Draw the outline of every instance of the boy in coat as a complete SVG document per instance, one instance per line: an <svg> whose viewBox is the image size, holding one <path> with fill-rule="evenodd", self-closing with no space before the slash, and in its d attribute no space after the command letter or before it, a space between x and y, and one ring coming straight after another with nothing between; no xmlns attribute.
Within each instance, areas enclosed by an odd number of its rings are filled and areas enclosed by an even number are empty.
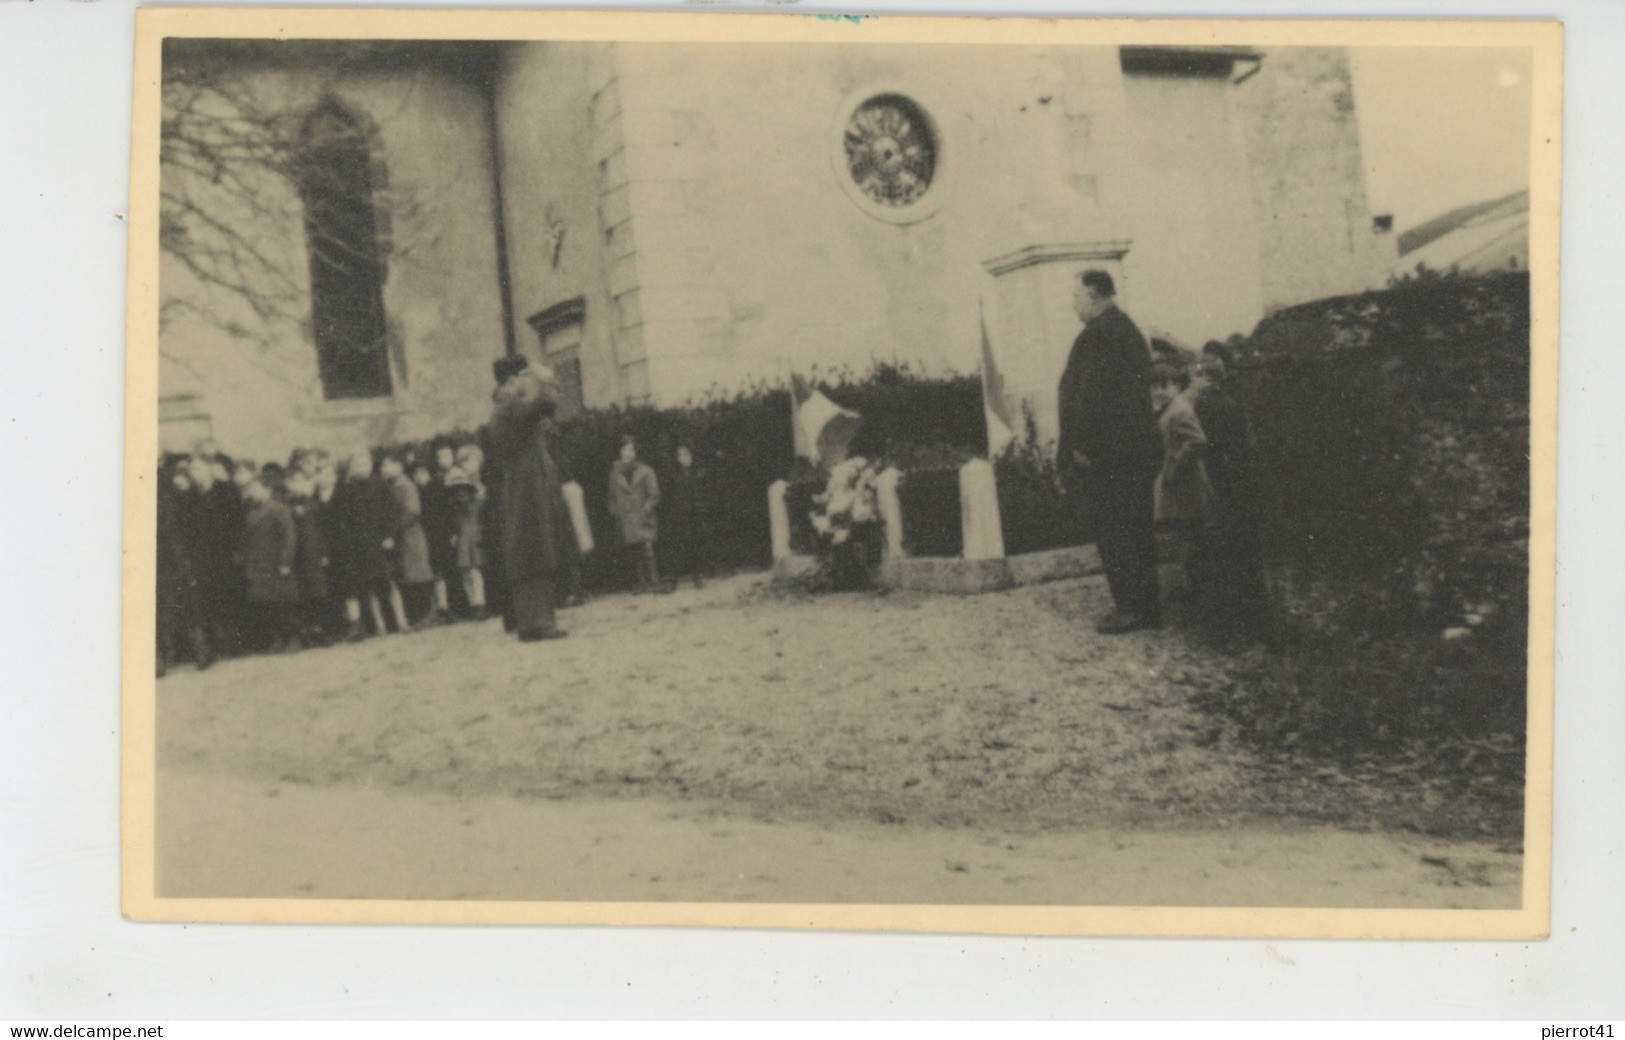
<svg viewBox="0 0 1625 1040"><path fill-rule="evenodd" d="M462 601L466 605L465 616L472 620L481 620L487 615L483 569L484 565L482 511L485 504L485 492L477 477L455 466L443 477L452 515L450 539L453 554L452 563L459 577L458 585Z"/></svg>

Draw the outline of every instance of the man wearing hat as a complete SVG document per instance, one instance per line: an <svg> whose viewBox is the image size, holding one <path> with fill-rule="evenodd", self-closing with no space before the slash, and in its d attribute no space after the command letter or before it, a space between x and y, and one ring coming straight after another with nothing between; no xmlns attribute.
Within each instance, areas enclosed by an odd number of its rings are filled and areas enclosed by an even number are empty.
<svg viewBox="0 0 1625 1040"><path fill-rule="evenodd" d="M561 472L549 448L546 421L558 410L558 387L551 371L541 366L532 367L524 357L506 355L492 365L497 385L489 430L492 459L501 474L502 488L499 504L503 570L509 586L509 607L518 639L528 642L564 637L565 632L556 626L555 613L564 579L575 559L576 543L562 488Z"/></svg>

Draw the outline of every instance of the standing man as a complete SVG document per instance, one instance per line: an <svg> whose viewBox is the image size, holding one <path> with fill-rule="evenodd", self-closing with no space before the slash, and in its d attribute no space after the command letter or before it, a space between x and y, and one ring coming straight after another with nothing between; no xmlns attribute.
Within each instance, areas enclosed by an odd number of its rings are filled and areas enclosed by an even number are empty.
<svg viewBox="0 0 1625 1040"><path fill-rule="evenodd" d="M1095 625L1101 634L1119 634L1160 625L1157 559L1153 529L1153 482L1161 464L1161 443L1150 394L1150 354L1146 341L1132 320L1116 306L1114 281L1105 270L1085 270L1074 287L1075 310L1085 326L1072 347L1059 387L1058 468L1090 513L1100 556L1116 608Z"/></svg>
<svg viewBox="0 0 1625 1040"><path fill-rule="evenodd" d="M551 371L532 369L524 357L510 356L496 360L493 368L498 386L493 396L495 406L488 430L493 459L501 476L500 525L503 564L509 591L509 608L518 638L524 642L560 638L566 634L554 622L563 580L575 559L576 545L558 465L551 454L545 422L558 408Z"/></svg>

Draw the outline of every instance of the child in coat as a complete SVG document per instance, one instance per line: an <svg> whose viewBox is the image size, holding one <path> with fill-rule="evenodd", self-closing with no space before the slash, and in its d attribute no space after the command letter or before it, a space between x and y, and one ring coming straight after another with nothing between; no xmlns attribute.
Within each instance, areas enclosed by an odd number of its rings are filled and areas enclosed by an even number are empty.
<svg viewBox="0 0 1625 1040"><path fill-rule="evenodd" d="M396 591L398 612L410 628L438 622L433 615L433 572L430 565L428 541L421 522L421 500L419 491L407 468L410 457L385 456L378 471L389 486L391 509L389 532L383 547L389 552Z"/></svg>
<svg viewBox="0 0 1625 1040"><path fill-rule="evenodd" d="M299 595L294 570L297 548L297 538L293 518L287 506L274 498L268 486L256 479L242 487L245 504L244 567L247 583L247 597L274 652L297 650L300 646Z"/></svg>
<svg viewBox="0 0 1625 1040"><path fill-rule="evenodd" d="M467 608L467 616L472 620L482 620L487 614L483 568L485 563L482 542L483 509L486 499L485 489L476 477L458 467L454 467L446 472L444 481L450 502L450 538L453 551L453 562L460 579L460 585Z"/></svg>
<svg viewBox="0 0 1625 1040"><path fill-rule="evenodd" d="M636 441L630 436L623 436L619 459L612 467L610 475L610 505L619 525L622 543L635 568L637 585L640 591L648 592L655 591L661 586L655 553L658 530L657 513L660 497L659 483L652 469L638 459Z"/></svg>

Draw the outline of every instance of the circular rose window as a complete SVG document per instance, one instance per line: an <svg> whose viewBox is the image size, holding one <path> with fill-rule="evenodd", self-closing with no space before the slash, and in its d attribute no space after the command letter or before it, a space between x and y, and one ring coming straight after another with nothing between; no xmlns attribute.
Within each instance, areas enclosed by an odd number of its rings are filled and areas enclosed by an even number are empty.
<svg viewBox="0 0 1625 1040"><path fill-rule="evenodd" d="M940 137L936 123L917 102L900 92L868 90L852 97L843 108L839 126L838 173L848 193L867 213L895 223L908 223L927 216L940 198L943 167Z"/></svg>

